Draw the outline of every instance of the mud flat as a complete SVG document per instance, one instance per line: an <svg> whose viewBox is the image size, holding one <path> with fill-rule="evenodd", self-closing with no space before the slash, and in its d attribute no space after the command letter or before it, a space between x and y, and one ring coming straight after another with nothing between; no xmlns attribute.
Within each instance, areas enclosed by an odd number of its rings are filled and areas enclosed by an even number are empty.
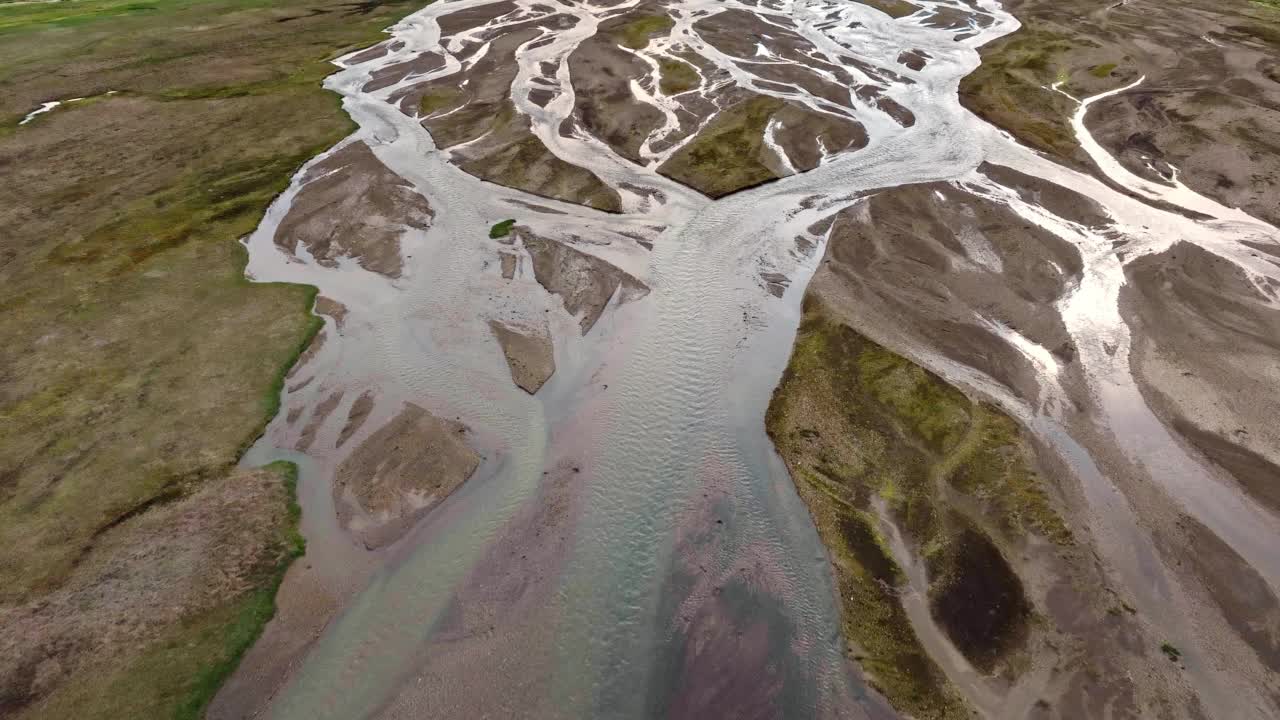
<svg viewBox="0 0 1280 720"><path fill-rule="evenodd" d="M627 273L594 255L578 250L562 242L521 233L520 238L531 259L533 273L538 283L548 291L560 297L567 313L579 318L583 334L590 331L615 295L620 302L634 301L645 296L649 291L648 287Z"/></svg>
<svg viewBox="0 0 1280 720"><path fill-rule="evenodd" d="M1147 396L1165 423L1227 474L1258 502L1280 511L1280 438L1272 421L1276 401L1272 389L1280 379L1280 309L1240 270L1196 246L1178 243L1162 253L1141 258L1128 267L1122 310L1142 338L1133 361Z"/></svg>

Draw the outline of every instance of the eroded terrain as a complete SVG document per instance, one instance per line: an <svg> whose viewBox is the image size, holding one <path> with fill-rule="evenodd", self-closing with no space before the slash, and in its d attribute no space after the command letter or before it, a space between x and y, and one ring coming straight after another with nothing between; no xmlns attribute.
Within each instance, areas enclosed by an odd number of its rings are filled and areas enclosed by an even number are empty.
<svg viewBox="0 0 1280 720"><path fill-rule="evenodd" d="M1055 121L1070 134L1060 165L967 113L957 99L959 80L978 65L977 47L1017 28L996 3L635 2L618 5L464 0L432 5L395 27L383 45L346 58L329 82L362 129L301 172L248 242L253 278L310 282L335 306L315 352L291 376L282 414L251 458L304 446L313 486L303 496L314 562L287 579L281 601L303 607L318 593L331 600L276 622L213 709L213 717L404 716L474 712L531 716L934 717L1263 717L1275 709L1274 644L1258 627L1275 622L1277 522L1269 476L1275 442L1257 422L1276 399L1260 387L1275 369L1276 228L1158 173L1141 177L1082 121L1138 78L1047 89ZM422 445L422 467L474 455L447 499L371 551L343 518L355 449L389 441L408 411L441 419L461 446ZM281 252L310 242L288 220L300 207L319 206L340 182L385 206L411 185L430 222L397 221L401 274L379 273L379 255L353 244L336 257ZM379 197L369 175L312 180L363 143L395 178ZM408 486L380 483L397 507L424 507ZM1187 562L1199 544L1216 547L1221 563ZM1221 567L1236 567L1248 588L1226 588ZM1203 419L1203 397L1237 395L1214 406L1214 424ZM1227 343L1241 351L1228 363L1207 362Z"/></svg>

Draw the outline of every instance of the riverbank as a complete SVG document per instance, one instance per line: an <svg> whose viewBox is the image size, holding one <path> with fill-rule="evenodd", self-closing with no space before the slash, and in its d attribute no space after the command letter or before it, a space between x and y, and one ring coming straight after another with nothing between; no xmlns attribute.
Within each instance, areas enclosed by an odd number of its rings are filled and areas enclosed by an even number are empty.
<svg viewBox="0 0 1280 720"><path fill-rule="evenodd" d="M0 628L0 709L15 717L195 717L271 614L274 589L296 538L284 470L236 471L235 462L276 412L282 377L320 325L311 312L315 290L300 286L251 284L244 279L245 252L236 239L252 230L271 199L305 160L347 134L353 125L319 81L333 70L327 59L377 40L383 28L415 7L405 3L260 3L237 0L144 5L110 1L0 6L0 214L11 239L0 252L0 335L0 524ZM58 615L65 602L84 602L86 592L95 611ZM163 609L148 610L156 597L166 598ZM62 100L45 114L28 113Z"/></svg>

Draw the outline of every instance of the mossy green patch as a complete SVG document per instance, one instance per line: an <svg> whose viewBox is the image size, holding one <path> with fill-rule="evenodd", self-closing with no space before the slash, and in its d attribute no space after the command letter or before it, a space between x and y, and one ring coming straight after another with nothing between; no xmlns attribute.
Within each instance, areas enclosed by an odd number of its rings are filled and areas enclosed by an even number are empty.
<svg viewBox="0 0 1280 720"><path fill-rule="evenodd" d="M425 117L445 108L451 107L456 104L461 94L459 90L447 88L437 88L424 94L420 100L419 107L420 114Z"/></svg>
<svg viewBox="0 0 1280 720"><path fill-rule="evenodd" d="M965 106L997 125L1004 128L1032 146L1062 158L1071 158L1080 151L1070 124L1073 108L1071 100L1050 89L1050 85L1068 75L1070 69L1062 64L1061 56L1075 47L1075 41L1066 35L1055 31L1025 28L985 46L981 65L961 81L960 96Z"/></svg>
<svg viewBox="0 0 1280 720"><path fill-rule="evenodd" d="M1116 69L1117 65L1116 63L1107 63L1094 66L1089 71L1092 76L1099 78L1107 78Z"/></svg>
<svg viewBox="0 0 1280 720"><path fill-rule="evenodd" d="M628 48L638 50L647 46L651 38L663 35L674 26L674 21L668 15L646 14L632 17L624 24L610 30L610 34L617 39L620 44Z"/></svg>
<svg viewBox="0 0 1280 720"><path fill-rule="evenodd" d="M664 58L659 63L660 75L659 87L662 93L668 96L686 92L699 86L699 76L696 70L689 64L683 61Z"/></svg>
<svg viewBox="0 0 1280 720"><path fill-rule="evenodd" d="M778 177L763 163L764 130L771 116L785 105L784 101L773 97L755 96L721 111L698 136L681 148L659 167L660 173L714 198L769 181Z"/></svg>
<svg viewBox="0 0 1280 720"><path fill-rule="evenodd" d="M494 224L489 231L489 238L496 239L506 237L511 231L516 222L516 219L507 219Z"/></svg>

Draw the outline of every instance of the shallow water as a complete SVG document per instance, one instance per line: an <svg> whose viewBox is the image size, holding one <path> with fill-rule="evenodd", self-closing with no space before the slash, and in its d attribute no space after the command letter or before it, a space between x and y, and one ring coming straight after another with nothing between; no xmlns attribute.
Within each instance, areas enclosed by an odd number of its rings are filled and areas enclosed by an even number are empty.
<svg viewBox="0 0 1280 720"><path fill-rule="evenodd" d="M307 175L305 167L247 242L253 279L310 283L349 309L342 332L327 318L327 341L301 374L315 381L289 384L281 407L309 411L339 389L345 394L309 452L300 491L310 560L332 584L362 587L313 647L270 708L276 718L358 718L375 714L429 672L421 653L436 640L450 603L502 528L539 493L549 468L573 465L583 476L570 546L553 580L554 648L512 648L553 662L554 716L629 718L655 715L703 671L687 664L688 615L711 613L740 630L761 627L778 685L773 695L778 716L885 716L883 704L868 694L845 662L826 554L763 429L764 410L789 356L804 288L823 251L798 252L794 238L868 189L935 180L978 182L972 170L988 159L1086 193L1109 210L1140 252L1158 252L1175 236L1198 242L1264 276L1277 271L1233 250L1239 237L1270 237L1274 230L1234 215L1199 223L1151 208L1026 150L959 108L956 83L978 63L976 47L1018 27L994 2L978 2L985 25L948 31L927 26L928 11L895 21L863 5L832 2L780 2L763 9L734 2L682 1L673 37L694 44L693 14L732 7L794 19L801 33L829 56L851 55L909 78L883 88L918 119L905 129L871 106L854 110L871 137L866 149L829 158L818 169L713 201L616 156L596 140L560 137L558 126L574 105L565 56L607 13L596 6L540 2L580 20L545 46L522 49L514 99L551 151L596 173L623 195L624 214L610 215L481 182L452 166L423 128L386 99L423 76L371 93L360 89L374 71L429 50L444 51L435 17L493 0L440 0L389 30L403 46L375 60L346 64L326 82L360 127L348 141L366 141L380 160L428 199L435 214L431 229L406 233L404 275L394 280L362 269L354 260L331 268L281 253L272 238ZM406 400L467 424L485 460L474 477L396 546L380 553L382 569L351 578L349 567L369 565L368 554L337 527L329 483L344 455L396 413ZM1173 444L1137 393L1127 362L1128 334L1116 306L1124 269L1102 238L1036 208L1009 201L1024 217L1074 242L1086 257L1085 279L1061 308L1106 425L1137 428L1123 449L1143 463L1182 463L1168 455ZM1109 558L1133 584L1143 612L1166 620L1194 648L1193 629L1179 628L1178 595L1124 501L1054 415L1052 401L1034 409L970 368L956 367L927 348L913 348L917 359L954 381L986 393L1048 440L1079 474L1107 538L1124 538ZM512 284L501 280L487 227L508 216L553 239L572 235L610 243L588 247L652 288L644 299L613 303L589 334L524 272ZM1168 491L1280 588L1277 523L1187 460L1167 481ZM516 388L486 321L493 317L550 323L557 372L534 398ZM541 109L527 100L527 75L543 61L559 63L560 97ZM298 433L281 415L245 461L255 463L286 455ZM334 440L351 403L366 389L376 395L375 411L352 441L337 449ZM933 59L919 72L895 64L899 51L925 49ZM778 271L792 280L781 299L768 294L759 274ZM746 662L727 655L711 662L719 675L755 672ZM726 56L701 47L742 86L754 81ZM1005 339L1041 361L1052 356L1011 331ZM661 190L665 201L651 202L623 186ZM652 238L651 253L619 234L623 230ZM530 201L565 214L533 214L513 201ZM1056 364L1041 362L1048 394L1055 385ZM423 77L455 73L460 65L449 53L445 67ZM715 593L696 576L718 573ZM1201 670L1206 688L1219 682L1210 670ZM779 96L812 102L799 90ZM518 22L519 12L489 26ZM539 3L516 0L523 13Z"/></svg>

